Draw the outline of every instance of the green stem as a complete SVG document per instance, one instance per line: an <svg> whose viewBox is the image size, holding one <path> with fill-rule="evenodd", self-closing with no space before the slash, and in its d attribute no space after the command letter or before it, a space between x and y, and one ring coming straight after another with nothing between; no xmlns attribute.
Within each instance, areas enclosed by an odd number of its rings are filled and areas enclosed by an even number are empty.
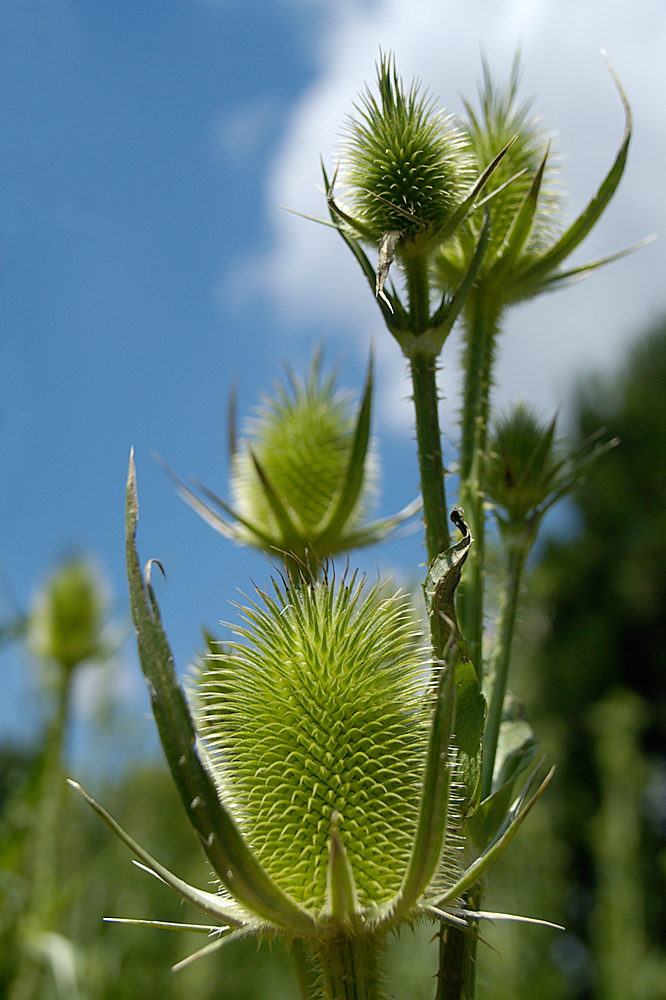
<svg viewBox="0 0 666 1000"><path fill-rule="evenodd" d="M460 481L459 502L465 513L474 541L467 563L466 572L460 592L460 610L463 627L469 646L470 657L479 679L483 677L483 629L485 545L485 518L484 503L485 469L492 374L499 323L500 311L495 301L489 296L472 291L465 314L466 343L463 361L464 375L463 404L461 427Z"/></svg>
<svg viewBox="0 0 666 1000"><path fill-rule="evenodd" d="M59 843L61 839L65 783L62 768L62 758L69 716L72 670L60 668L61 672L58 678L55 713L47 732L42 753L39 783L39 795L33 827L30 836L30 847L32 851L32 878L30 908L26 915L30 932L38 932L51 929L57 906ZM11 1000L30 1000L37 995L42 979L41 961L30 953L29 940L19 939L22 947L19 957L17 970L8 995Z"/></svg>
<svg viewBox="0 0 666 1000"><path fill-rule="evenodd" d="M443 462L438 411L438 397L436 381L436 358L423 354L415 347L410 360L416 418L416 431L427 551L429 563L449 547L450 541L448 525Z"/></svg>
<svg viewBox="0 0 666 1000"><path fill-rule="evenodd" d="M56 710L45 742L38 811L34 831L33 892L32 913L39 915L41 923L47 928L50 924L57 894L58 847L62 834L62 815L65 785L62 769L62 757L69 715L71 683L73 672L63 668L58 684Z"/></svg>
<svg viewBox="0 0 666 1000"><path fill-rule="evenodd" d="M481 799L486 798L491 792L504 700L506 692L511 652L521 585L526 560L530 550L533 533L528 530L518 537L507 541L505 581L491 670L492 691L483 740L482 781Z"/></svg>
<svg viewBox="0 0 666 1000"><path fill-rule="evenodd" d="M302 940L297 938L293 942L290 949L293 957L298 981L303 1000L316 1000L319 996L319 991L317 983L317 978Z"/></svg>
<svg viewBox="0 0 666 1000"><path fill-rule="evenodd" d="M439 945L439 967L438 971L436 1000L473 1000L475 987L476 938L472 935L443 922L440 924ZM469 900L472 908L478 908L475 896ZM477 931L475 923L472 927L473 934Z"/></svg>
<svg viewBox="0 0 666 1000"><path fill-rule="evenodd" d="M380 942L369 935L341 934L319 943L314 950L315 960L320 973L319 984L323 1000L386 1000L386 994L381 984L378 959L380 948Z"/></svg>
<svg viewBox="0 0 666 1000"><path fill-rule="evenodd" d="M430 292L428 267L423 255L413 255L404 258L409 306L410 330L412 337L408 355L413 387L417 443L427 551L429 562L450 546L443 462L438 408L437 371L437 360L430 350L420 348L419 338L428 328L430 320Z"/></svg>

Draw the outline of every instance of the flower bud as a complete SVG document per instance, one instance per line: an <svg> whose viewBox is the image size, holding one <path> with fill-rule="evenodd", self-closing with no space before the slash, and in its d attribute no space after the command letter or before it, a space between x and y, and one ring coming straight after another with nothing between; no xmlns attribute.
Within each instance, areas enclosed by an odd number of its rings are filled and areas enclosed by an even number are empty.
<svg viewBox="0 0 666 1000"><path fill-rule="evenodd" d="M28 620L28 646L39 659L54 662L67 672L71 670L84 660L102 658L108 653L101 635L106 614L107 600L99 575L89 563L79 558L73 558L57 569L38 593Z"/></svg>
<svg viewBox="0 0 666 1000"><path fill-rule="evenodd" d="M473 179L472 164L465 138L452 119L435 108L434 100L422 91L417 81L406 94L392 57L382 56L377 68L379 99L368 88L361 96L356 115L348 119L343 149L343 181L349 186L350 212L358 219L358 230L378 247L389 233L397 236L396 255L404 248L427 249L461 202Z"/></svg>

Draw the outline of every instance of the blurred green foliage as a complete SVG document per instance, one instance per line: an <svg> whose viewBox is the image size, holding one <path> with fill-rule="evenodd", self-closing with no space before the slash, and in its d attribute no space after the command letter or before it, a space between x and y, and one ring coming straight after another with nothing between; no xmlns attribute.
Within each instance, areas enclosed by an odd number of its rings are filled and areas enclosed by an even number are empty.
<svg viewBox="0 0 666 1000"><path fill-rule="evenodd" d="M568 930L557 939L537 931L504 927L489 936L502 955L492 977L504 975L503 999L658 1000L666 995L666 321L662 321L637 342L614 377L589 380L578 388L575 436L582 442L603 425L620 444L592 465L574 493L575 530L569 539L552 538L543 548L532 578L513 683L525 700L532 725L548 758L557 763L557 773L542 806L526 824L520 848L510 852L493 873L487 907L558 918Z"/></svg>

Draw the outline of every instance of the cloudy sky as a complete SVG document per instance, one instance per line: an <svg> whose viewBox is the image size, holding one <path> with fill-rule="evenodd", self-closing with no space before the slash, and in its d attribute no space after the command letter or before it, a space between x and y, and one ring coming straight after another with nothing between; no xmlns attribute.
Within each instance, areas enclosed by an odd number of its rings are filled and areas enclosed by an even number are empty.
<svg viewBox="0 0 666 1000"><path fill-rule="evenodd" d="M666 8L660 0L586 2L567 0L255 0L176 0L105 4L86 0L3 0L0 14L0 622L28 606L34 588L55 561L74 548L91 553L106 573L118 621L127 621L123 557L123 490L130 444L136 449L141 507L141 557L159 556L168 572L159 597L180 666L198 643L199 626L234 616L228 602L267 577L265 562L216 536L181 502L151 456L157 452L184 477L191 473L221 494L226 492L225 415L229 386L238 379L240 411L247 414L288 358L297 369L306 367L313 345L324 339L348 386L359 386L373 339L379 363L375 425L385 465L382 514L401 507L414 496L417 480L402 361L357 270L336 235L283 209L323 216L318 157L334 166L342 124L364 82L372 82L378 49L393 50L402 77L417 75L448 110L461 110L460 94L474 97L483 52L499 80L507 78L517 46L522 50L524 97L532 94L564 160L571 218L583 208L611 163L623 130L623 111L600 50L606 49L633 105L634 134L626 176L604 219L582 248L578 262L603 256L666 228L663 177L666 158ZM665 246L662 239L565 292L543 298L509 316L499 364L497 402L524 395L549 415L559 407L565 423L572 380L619 365L627 344L666 309ZM0 656L4 697L0 726L23 735L34 721L30 665L18 650ZM458 349L452 342L444 355L442 415L450 448L454 449ZM362 558L406 573L422 556L418 534ZM129 643L112 680L117 693L144 706L136 661ZM78 704L84 714L89 701L84 682Z"/></svg>

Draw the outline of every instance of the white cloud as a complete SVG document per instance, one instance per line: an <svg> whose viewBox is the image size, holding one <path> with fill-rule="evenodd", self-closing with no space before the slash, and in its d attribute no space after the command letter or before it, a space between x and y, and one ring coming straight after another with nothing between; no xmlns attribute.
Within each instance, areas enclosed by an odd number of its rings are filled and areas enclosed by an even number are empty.
<svg viewBox="0 0 666 1000"><path fill-rule="evenodd" d="M328 20L319 42L320 75L295 106L271 171L266 199L271 208L274 242L268 253L243 265L226 284L251 290L260 284L293 330L334 325L346 329L348 340L366 354L369 335L375 333L384 390L378 413L393 426L411 421L409 407L395 404L408 394L399 349L385 333L371 295L349 252L332 231L282 211L281 204L322 218L326 213L318 167L320 154L332 169L340 128L365 80L372 83L378 49L394 50L399 71L406 80L416 75L454 111L460 108L458 93L475 96L482 50L498 77L508 73L518 44L523 52L523 95L538 94L537 109L560 132L572 218L588 201L610 165L622 133L623 111L599 50L605 46L629 95L636 124L629 165L621 186L604 219L577 255L578 263L615 251L654 231L666 230L666 200L663 195L663 164L666 160L666 109L663 102L666 7L656 0L637 0L629 15L624 0L609 0L604 5L581 4L574 0L444 3L439 0L384 0L371 4L358 1L328 7ZM614 364L626 343L666 304L663 291L664 244L657 243L589 278L574 289L543 298L509 315L498 370L499 400L521 394L551 413L566 395L573 373ZM446 354L442 385L449 402L444 411L449 428L454 409L455 379L450 367L457 357L455 350Z"/></svg>

